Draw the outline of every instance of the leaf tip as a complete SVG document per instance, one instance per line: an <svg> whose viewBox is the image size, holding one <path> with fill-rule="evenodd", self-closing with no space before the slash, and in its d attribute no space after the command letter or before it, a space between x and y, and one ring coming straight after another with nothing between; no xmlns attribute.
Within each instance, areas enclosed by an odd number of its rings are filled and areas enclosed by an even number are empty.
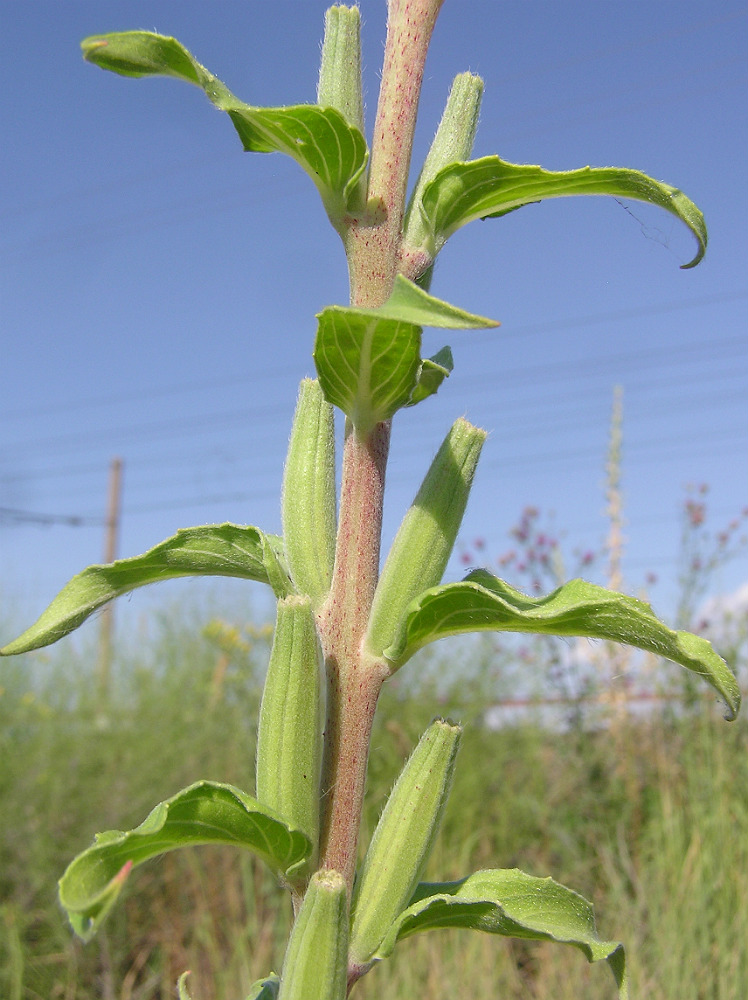
<svg viewBox="0 0 748 1000"><path fill-rule="evenodd" d="M110 885L118 890L122 888L133 867L133 860L129 859L112 879Z"/></svg>
<svg viewBox="0 0 748 1000"><path fill-rule="evenodd" d="M725 699L725 710L723 716L724 720L728 722L732 722L736 720L740 710L741 700L741 696L739 692L733 699L729 701Z"/></svg>
<svg viewBox="0 0 748 1000"><path fill-rule="evenodd" d="M705 255L706 246L700 243L699 249L695 257L690 262L680 265L680 269L684 270L693 269L701 262Z"/></svg>
<svg viewBox="0 0 748 1000"><path fill-rule="evenodd" d="M192 975L191 970L185 970L179 977L177 984L177 988L179 1000L192 1000L191 996L187 988L186 982L188 977Z"/></svg>
<svg viewBox="0 0 748 1000"><path fill-rule="evenodd" d="M28 650L22 641L25 634L24 634L13 640L0 648L0 655L1 657L17 655Z"/></svg>

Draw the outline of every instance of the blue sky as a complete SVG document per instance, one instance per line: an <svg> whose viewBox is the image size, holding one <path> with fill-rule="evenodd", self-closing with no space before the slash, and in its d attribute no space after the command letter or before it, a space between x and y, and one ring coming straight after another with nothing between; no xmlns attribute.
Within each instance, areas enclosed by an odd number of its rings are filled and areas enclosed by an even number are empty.
<svg viewBox="0 0 748 1000"><path fill-rule="evenodd" d="M142 552L183 526L229 520L279 531L278 491L297 382L310 373L315 311L347 298L346 262L307 176L279 155L244 155L230 123L198 90L171 80L126 80L83 63L77 44L88 34L142 27L174 35L248 104L275 105L313 101L325 2L260 2L34 2L1 5L0 318L2 332L0 429L0 596L13 620L35 616L70 576L101 557L109 461L121 455L125 470L120 555ZM623 483L626 525L625 587L635 593L649 570L660 578L650 593L657 611L673 612L680 532L678 516L687 484L706 482L715 529L739 513L748 500L748 198L745 169L748 150L748 7L730 3L644 2L507 3L446 0L427 66L416 159L425 156L453 75L468 68L484 77L486 89L475 153L565 170L589 164L633 166L684 190L705 212L711 242L704 262L692 272L678 269L695 251L691 234L663 212L601 198L556 200L465 228L441 254L432 289L434 294L502 321L498 332L425 332L426 350L451 343L456 369L437 397L395 418L385 534L390 539L450 421L462 414L490 431L464 527L463 539L484 538L487 559L509 548L507 533L527 504L539 507L571 548L595 548L605 536L604 466L614 385L624 391ZM384 1L363 0L368 126L373 118L384 31ZM714 590L734 591L748 576L744 559L714 577ZM166 585L129 601L131 614L180 592Z"/></svg>

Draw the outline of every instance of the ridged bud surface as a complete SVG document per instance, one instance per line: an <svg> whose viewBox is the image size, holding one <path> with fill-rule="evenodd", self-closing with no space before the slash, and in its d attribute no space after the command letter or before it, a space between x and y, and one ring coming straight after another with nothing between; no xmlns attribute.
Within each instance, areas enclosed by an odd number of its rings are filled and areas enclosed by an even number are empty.
<svg viewBox="0 0 748 1000"><path fill-rule="evenodd" d="M462 727L437 719L427 729L399 776L381 816L368 849L354 892L350 952L351 966L365 967L394 920L408 904L417 885L433 845L449 794Z"/></svg>
<svg viewBox="0 0 748 1000"><path fill-rule="evenodd" d="M310 599L305 596L292 596L278 602L277 620L260 712L257 743L257 800L272 809L291 825L305 832L316 847L319 836L319 790L322 748L321 683L320 654ZM314 855L310 860L310 867L315 861Z"/></svg>
<svg viewBox="0 0 748 1000"><path fill-rule="evenodd" d="M365 641L367 651L378 658L395 641L404 625L405 611L412 600L427 589L440 583L453 548L463 517L486 432L472 425L464 419L458 419L450 430L432 463L412 505L406 514L392 545L377 585Z"/></svg>
<svg viewBox="0 0 748 1000"><path fill-rule="evenodd" d="M317 103L323 107L332 107L339 111L349 123L364 133L360 38L360 13L358 8L336 5L328 9L325 16L325 28L317 93Z"/></svg>
<svg viewBox="0 0 748 1000"><path fill-rule="evenodd" d="M347 892L344 878L336 871L323 869L315 873L312 877L292 930L283 966L278 1000L345 1000L347 985L348 921Z"/></svg>
<svg viewBox="0 0 748 1000"><path fill-rule="evenodd" d="M422 251L431 263L441 247L432 246L431 235L421 216L421 200L424 189L441 169L453 163L468 160L473 149L483 91L483 81L476 75L466 72L455 77L441 121L413 192L406 216L404 228L403 253L406 257Z"/></svg>
<svg viewBox="0 0 748 1000"><path fill-rule="evenodd" d="M332 406L326 401L317 380L304 379L301 383L284 473L282 500L282 521L286 558L294 584L301 593L309 594L317 604L329 591L334 560L336 525L334 418Z"/></svg>

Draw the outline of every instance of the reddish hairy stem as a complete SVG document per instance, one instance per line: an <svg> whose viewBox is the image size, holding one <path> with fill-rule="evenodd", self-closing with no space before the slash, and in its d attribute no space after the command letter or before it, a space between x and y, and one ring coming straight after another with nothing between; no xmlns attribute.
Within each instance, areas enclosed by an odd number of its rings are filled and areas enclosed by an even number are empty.
<svg viewBox="0 0 748 1000"><path fill-rule="evenodd" d="M388 28L377 114L374 128L369 176L368 198L384 215L383 221L373 227L354 223L345 238L351 280L351 301L353 305L378 306L388 298L397 272L410 161L425 62L431 36L443 0L388 0Z"/></svg>
<svg viewBox="0 0 748 1000"><path fill-rule="evenodd" d="M350 891L355 870L358 829L363 799L370 732L379 691L387 672L383 664L363 660L361 649L378 575L383 498L390 425L382 422L363 440L350 428L345 445L337 546L331 591L317 618L325 656L328 690L322 786L323 802L320 854L322 867L333 868L343 874Z"/></svg>
<svg viewBox="0 0 748 1000"><path fill-rule="evenodd" d="M317 618L327 672L327 717L322 784L322 811L320 865L341 872L351 895L372 725L379 692L388 672L386 662L363 655L362 645L378 577L385 474L391 426L387 421L363 437L347 427L335 562L331 591ZM349 265L352 305L377 307L389 298L397 272L407 183L423 71L430 38L443 0L389 0L387 40L371 155L368 198L375 209L368 220L352 220L344 238Z"/></svg>

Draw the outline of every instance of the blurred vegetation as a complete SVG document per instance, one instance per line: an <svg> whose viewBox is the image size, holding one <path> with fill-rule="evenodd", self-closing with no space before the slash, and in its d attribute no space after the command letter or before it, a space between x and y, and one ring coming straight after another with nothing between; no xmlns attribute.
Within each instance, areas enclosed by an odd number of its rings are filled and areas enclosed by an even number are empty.
<svg viewBox="0 0 748 1000"><path fill-rule="evenodd" d="M259 862L237 850L210 848L180 851L139 868L125 899L92 943L74 941L56 900L56 881L72 857L91 842L94 832L137 825L156 802L200 777L226 781L252 792L254 735L271 630L227 623L182 610L163 614L146 640L118 653L108 705L97 702L93 673L96 658L66 642L53 650L3 663L0 699L0 995L5 1000L139 1000L174 997L176 976L189 967L195 1000L242 1000L251 981L280 964L290 917L288 902ZM541 726L531 710L497 731L482 724L486 704L506 693L516 648L491 641L445 643L429 656L422 655L385 687L372 747L364 844L402 762L433 715L447 715L466 723L454 789L427 878L454 879L480 867L520 867L537 875L550 874L594 901L602 934L627 942L634 995L649 1000L743 1000L748 993L748 724L724 724L711 698L679 709L652 710L644 716L588 714L581 703L554 727ZM591 1000L616 994L607 969L588 965L576 949L508 941L472 932L439 931L404 942L356 988L360 997L500 997L504 1000ZM521 671L547 675L547 645L523 647Z"/></svg>

